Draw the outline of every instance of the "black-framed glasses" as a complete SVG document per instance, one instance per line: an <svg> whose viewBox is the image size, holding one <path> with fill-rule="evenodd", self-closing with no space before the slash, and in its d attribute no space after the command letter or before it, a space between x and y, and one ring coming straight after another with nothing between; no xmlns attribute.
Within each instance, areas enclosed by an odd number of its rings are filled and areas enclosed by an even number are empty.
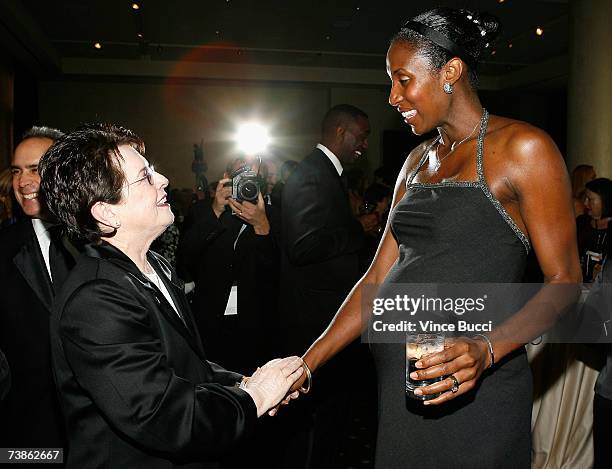
<svg viewBox="0 0 612 469"><path fill-rule="evenodd" d="M143 168L144 172L144 176L134 181L127 184L128 187L132 185L142 181L146 179L148 181L149 185L153 185L154 183L154 175L155 171L153 166L150 165Z"/></svg>

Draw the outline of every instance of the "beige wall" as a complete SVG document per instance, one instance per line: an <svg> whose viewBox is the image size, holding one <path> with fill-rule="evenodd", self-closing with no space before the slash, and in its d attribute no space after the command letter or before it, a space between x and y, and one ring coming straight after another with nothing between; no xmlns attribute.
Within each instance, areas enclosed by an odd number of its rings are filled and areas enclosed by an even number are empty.
<svg viewBox="0 0 612 469"><path fill-rule="evenodd" d="M612 3L608 0L573 0L570 4L570 67L568 91L568 166L570 170L579 164L592 164L598 176L612 178L612 56L607 49L612 43L612 29L609 24L612 13Z"/></svg>
<svg viewBox="0 0 612 469"><path fill-rule="evenodd" d="M274 83L266 84L199 81L184 82L102 82L91 78L85 81L41 82L39 91L41 123L68 130L84 122L105 121L119 123L137 132L147 143L147 155L170 180L173 187L192 187L193 177L190 169L193 156L193 145L203 139L205 155L210 165L206 177L212 181L221 175L227 161L236 154L232 140L232 132L238 122L256 117L269 124L275 142L272 152L282 159L301 159L317 143L321 118L330 105L346 102L362 107L370 116L373 131L366 162L360 163L370 171L378 167L381 159L382 129L400 125L400 119L387 102L387 90L379 86L361 87Z"/></svg>

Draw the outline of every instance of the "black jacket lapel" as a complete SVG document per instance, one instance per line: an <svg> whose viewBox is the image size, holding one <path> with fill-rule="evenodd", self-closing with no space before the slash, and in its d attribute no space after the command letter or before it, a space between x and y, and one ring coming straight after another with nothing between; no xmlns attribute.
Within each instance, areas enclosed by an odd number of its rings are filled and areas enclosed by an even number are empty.
<svg viewBox="0 0 612 469"><path fill-rule="evenodd" d="M136 266L127 255L109 243L103 242L98 245L87 245L85 249L87 254L93 257L100 257L118 265L127 272L154 296L158 307L161 312L168 321L183 337L200 358L205 359L203 350L189 313L189 307L184 298L180 279L175 276L173 271L162 257L150 251L147 256L149 262L166 286L175 304L185 321L181 319L163 294Z"/></svg>
<svg viewBox="0 0 612 469"><path fill-rule="evenodd" d="M29 235L29 240L23 246L13 259L14 263L30 287L39 298L49 312L52 306L54 295L50 278L33 228L31 228Z"/></svg>

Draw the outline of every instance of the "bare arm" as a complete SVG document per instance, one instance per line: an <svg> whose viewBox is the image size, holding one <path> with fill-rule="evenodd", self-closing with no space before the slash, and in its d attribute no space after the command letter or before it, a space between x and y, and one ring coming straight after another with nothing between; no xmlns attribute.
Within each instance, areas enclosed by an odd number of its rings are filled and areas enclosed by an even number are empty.
<svg viewBox="0 0 612 469"><path fill-rule="evenodd" d="M391 215L388 220L382 239L370 268L355 286L345 300L327 328L308 350L304 356L304 360L313 371L320 367L360 335L362 330L362 294L364 285L381 283L396 260L399 254L398 245L390 230ZM392 209L402 199L406 191L406 175L413 162L415 155L420 155L419 147L411 153L400 172L395 186L392 204Z"/></svg>

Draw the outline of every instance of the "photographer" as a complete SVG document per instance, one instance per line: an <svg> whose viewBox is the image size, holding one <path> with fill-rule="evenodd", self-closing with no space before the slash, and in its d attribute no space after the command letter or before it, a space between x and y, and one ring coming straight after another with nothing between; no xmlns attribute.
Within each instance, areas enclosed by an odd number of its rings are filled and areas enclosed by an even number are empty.
<svg viewBox="0 0 612 469"><path fill-rule="evenodd" d="M237 159L228 167L224 177L217 185L212 201L198 201L192 206L179 241L178 264L179 273L185 281L195 281L192 307L207 353L213 359L222 359L230 368L246 372L253 369L262 357L267 356L270 348L270 328L275 310L278 287L278 245L275 230L278 225L273 207L264 204L259 177L252 178L244 171L258 172L258 163ZM241 196L256 197L253 201L240 200ZM253 193L253 182L257 182L257 192ZM235 185L246 181L246 185L242 188Z"/></svg>

